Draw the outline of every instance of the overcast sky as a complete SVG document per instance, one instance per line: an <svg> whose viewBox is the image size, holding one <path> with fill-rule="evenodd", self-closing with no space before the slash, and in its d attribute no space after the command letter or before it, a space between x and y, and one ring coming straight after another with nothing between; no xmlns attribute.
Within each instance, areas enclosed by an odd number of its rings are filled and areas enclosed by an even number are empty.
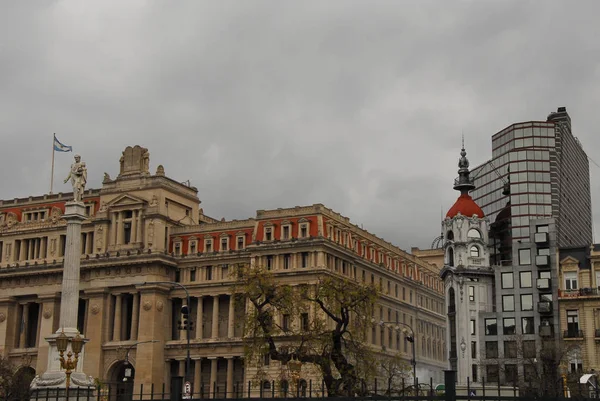
<svg viewBox="0 0 600 401"><path fill-rule="evenodd" d="M453 189L462 132L473 167L491 157L491 135L516 121L543 120L558 107L566 106L573 122L573 129L591 158L600 164L600 39L600 2L596 1L332 1L70 1L4 1L0 6L0 199L10 199L49 192L52 133L82 156L89 169L89 188L99 188L105 171L115 178L121 153L126 146L138 144L149 148L152 173L162 163L168 176L179 181L190 180L198 189L204 211L212 217L229 219L253 217L256 210L323 203L368 230L408 250L412 246L427 248L440 231L440 219L458 196ZM596 234L600 234L600 168L590 162ZM71 190L62 181L72 160L72 153L56 154L55 192Z"/></svg>

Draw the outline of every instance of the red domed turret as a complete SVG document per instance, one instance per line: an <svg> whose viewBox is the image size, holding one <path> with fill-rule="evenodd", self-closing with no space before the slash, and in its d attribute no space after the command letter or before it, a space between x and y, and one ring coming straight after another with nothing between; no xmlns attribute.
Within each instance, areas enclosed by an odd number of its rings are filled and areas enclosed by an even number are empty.
<svg viewBox="0 0 600 401"><path fill-rule="evenodd" d="M455 217L459 213L466 217L471 217L475 215L479 218L484 218L484 213L482 210L475 202L469 194L463 193L457 200L447 213L446 217L451 218Z"/></svg>

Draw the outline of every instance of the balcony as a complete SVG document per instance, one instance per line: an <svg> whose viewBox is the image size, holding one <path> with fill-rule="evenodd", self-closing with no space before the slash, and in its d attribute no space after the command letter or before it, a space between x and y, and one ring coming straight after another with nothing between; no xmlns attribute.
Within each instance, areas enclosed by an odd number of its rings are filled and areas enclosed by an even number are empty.
<svg viewBox="0 0 600 401"><path fill-rule="evenodd" d="M536 255L535 260L536 265L541 267L548 266L549 266L549 256L547 255Z"/></svg>
<svg viewBox="0 0 600 401"><path fill-rule="evenodd" d="M537 244L544 244L548 243L549 239L548 233L543 232L541 233L535 233L534 236L534 242Z"/></svg>
<svg viewBox="0 0 600 401"><path fill-rule="evenodd" d="M538 291L539 290L550 290L551 288L551 279L547 278L539 278L541 279L537 279L536 283Z"/></svg>
<svg viewBox="0 0 600 401"><path fill-rule="evenodd" d="M571 290L559 290L559 298L571 298L588 297L592 297L600 295L600 292L598 288L591 288L587 287L583 288Z"/></svg>
<svg viewBox="0 0 600 401"><path fill-rule="evenodd" d="M582 330L571 329L569 330L565 330L563 334L563 337L566 338L582 338L584 337L583 332Z"/></svg>
<svg viewBox="0 0 600 401"><path fill-rule="evenodd" d="M551 301L541 301L537 303L538 307L538 312L541 313L548 314L552 314L553 312L553 306Z"/></svg>
<svg viewBox="0 0 600 401"><path fill-rule="evenodd" d="M538 330L541 337L554 337L553 326L547 325L541 325L537 328L540 330Z"/></svg>

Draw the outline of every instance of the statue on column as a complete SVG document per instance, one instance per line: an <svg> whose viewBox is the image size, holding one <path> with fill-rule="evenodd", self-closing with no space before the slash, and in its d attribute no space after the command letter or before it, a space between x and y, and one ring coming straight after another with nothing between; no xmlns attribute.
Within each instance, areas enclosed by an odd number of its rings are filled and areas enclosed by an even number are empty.
<svg viewBox="0 0 600 401"><path fill-rule="evenodd" d="M66 184L70 178L73 189L73 196L75 202L82 202L82 198L87 180L87 170L85 162L82 162L79 154L74 156L75 161L72 165L68 176L64 181Z"/></svg>

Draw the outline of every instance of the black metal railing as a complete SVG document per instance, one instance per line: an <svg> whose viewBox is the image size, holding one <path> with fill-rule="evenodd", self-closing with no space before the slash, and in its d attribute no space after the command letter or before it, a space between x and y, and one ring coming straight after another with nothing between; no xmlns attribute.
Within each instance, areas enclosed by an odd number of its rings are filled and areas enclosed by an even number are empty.
<svg viewBox="0 0 600 401"><path fill-rule="evenodd" d="M582 330L576 330L573 329L569 330L565 330L563 334L563 337L566 338L582 338L584 337L583 332Z"/></svg>

